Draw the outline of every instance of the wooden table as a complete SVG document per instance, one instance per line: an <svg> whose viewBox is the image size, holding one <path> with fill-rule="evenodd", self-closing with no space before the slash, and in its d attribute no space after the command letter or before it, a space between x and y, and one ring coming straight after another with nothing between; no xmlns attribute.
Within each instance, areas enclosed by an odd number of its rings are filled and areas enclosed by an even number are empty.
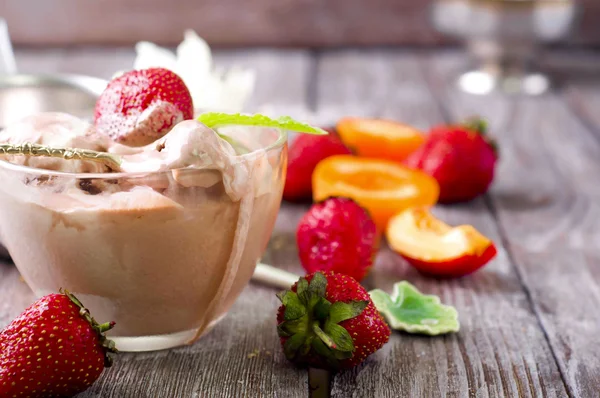
<svg viewBox="0 0 600 398"><path fill-rule="evenodd" d="M318 123L328 123L345 114L390 117L422 128L476 114L489 118L492 131L500 143L501 161L491 193L468 204L437 207L435 213L452 224L469 223L496 241L500 254L484 270L463 279L439 281L420 276L388 249L383 248L365 285L389 290L395 281L406 279L458 309L462 328L458 334L433 338L394 333L387 345L360 367L331 377L329 386L323 383L323 373L295 369L284 359L275 330L276 289L250 283L227 317L208 335L192 346L154 353L124 354L83 397L307 397L310 383L322 383L312 395L318 396L349 397L600 397L600 141L600 57L592 54L551 53L546 63L567 81L557 92L533 99L495 95L480 97L459 93L450 80L465 64L465 57L453 49L430 52L398 49L341 50L322 52L265 49L218 52L216 62L222 65L240 63L257 69L260 78L250 111L270 102L275 112L309 117ZM108 78L115 70L131 67L133 55L130 49L79 49L63 50L19 50L18 62L23 71L81 72ZM307 207L284 204L264 261L300 274L294 236L295 224ZM6 324L34 299L13 265L0 264L0 327Z"/></svg>

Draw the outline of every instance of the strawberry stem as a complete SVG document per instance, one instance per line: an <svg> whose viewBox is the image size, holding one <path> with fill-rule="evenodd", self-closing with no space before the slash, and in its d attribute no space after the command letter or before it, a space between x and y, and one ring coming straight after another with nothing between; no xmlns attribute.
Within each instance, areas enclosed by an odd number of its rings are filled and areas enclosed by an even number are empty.
<svg viewBox="0 0 600 398"><path fill-rule="evenodd" d="M69 298L69 300L79 308L79 314L89 323L93 330L97 333L100 344L104 347L105 358L105 367L111 367L113 360L108 354L111 353L117 353L118 351L113 340L107 339L104 333L110 330L115 326L115 322L111 321L106 323L100 324L91 316L89 311L76 296L71 293L66 289L60 288L59 292Z"/></svg>

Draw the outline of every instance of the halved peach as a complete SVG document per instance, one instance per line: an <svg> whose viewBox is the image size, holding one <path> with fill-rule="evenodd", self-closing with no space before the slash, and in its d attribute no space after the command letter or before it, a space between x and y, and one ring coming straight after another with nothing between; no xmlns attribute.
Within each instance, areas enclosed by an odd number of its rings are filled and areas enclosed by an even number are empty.
<svg viewBox="0 0 600 398"><path fill-rule="evenodd" d="M380 233L384 233L388 221L392 216L405 209L417 206L430 206L436 204L439 193L439 186L436 180L423 172L405 167L398 163L387 160L363 158L352 155L335 155L322 160L316 167L312 176L313 199L318 202L332 196L339 196L351 198L367 209L375 222Z"/></svg>
<svg viewBox="0 0 600 398"><path fill-rule="evenodd" d="M358 156L391 160L393 161L400 162L404 160L420 146L425 142L425 135L414 127L391 120L381 119L374 119L351 117L345 117L338 121L336 129L343 142L355 152Z"/></svg>
<svg viewBox="0 0 600 398"><path fill-rule="evenodd" d="M460 277L471 273L479 269L489 262L496 254L497 250L493 242L479 232L471 225L462 225L455 227L451 227L433 216L427 208L410 208L396 215L390 219L386 232L386 236L390 247L404 258L413 266L422 273L438 277Z"/></svg>

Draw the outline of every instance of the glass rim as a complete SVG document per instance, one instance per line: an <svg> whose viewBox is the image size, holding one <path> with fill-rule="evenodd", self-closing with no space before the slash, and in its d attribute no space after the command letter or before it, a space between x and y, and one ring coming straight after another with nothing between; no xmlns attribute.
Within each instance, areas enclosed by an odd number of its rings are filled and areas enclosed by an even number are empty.
<svg viewBox="0 0 600 398"><path fill-rule="evenodd" d="M57 171L16 164L0 159L0 168L7 170L35 175L79 179L111 179L145 177L150 175L161 174L169 172L187 170L194 170L193 168L186 167L163 170L127 172L105 173L78 173ZM266 153L282 148L287 142L287 130L272 128L274 130L278 131L279 135L275 141L267 146L257 149L245 154L236 155L232 158L242 159L251 155L259 151L263 151ZM195 170L213 170L207 167L197 168Z"/></svg>

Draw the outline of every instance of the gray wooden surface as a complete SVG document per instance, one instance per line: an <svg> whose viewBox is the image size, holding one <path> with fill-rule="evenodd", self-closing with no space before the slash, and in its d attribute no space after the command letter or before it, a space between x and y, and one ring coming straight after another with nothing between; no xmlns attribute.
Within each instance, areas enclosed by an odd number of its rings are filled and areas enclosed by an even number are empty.
<svg viewBox="0 0 600 398"><path fill-rule="evenodd" d="M210 1L184 0L112 0L92 1L70 0L2 0L0 4L0 15L8 21L14 43L21 45L45 46L96 45L131 45L140 40L148 40L173 45L181 41L183 30L189 28L194 29L212 45L227 46L251 46L316 47L382 45L435 45L452 42L451 38L443 36L434 29L431 19L432 0L277 0L228 0ZM596 0L576 0L583 10L577 27L567 42L588 45L600 45L600 26L597 22L600 12L600 3Z"/></svg>
<svg viewBox="0 0 600 398"><path fill-rule="evenodd" d="M496 241L499 251L497 258L479 273L459 280L439 281L420 276L387 248L383 248L365 285L389 290L395 280L408 279L427 293L437 294L446 302L458 307L462 328L459 334L433 338L394 333L388 344L358 368L331 377L331 397L600 397L600 224L597 220L600 210L600 118L597 112L600 101L600 57L593 54L549 54L547 63L565 82L552 94L534 98L507 97L496 94L480 98L457 92L451 78L465 66L465 58L456 51L374 50L343 50L325 52L256 50L218 52L216 59L220 65L240 63L258 70L258 88L249 110L269 109L327 124L346 114L395 118L422 128L476 114L487 117L501 148L501 160L494 186L489 194L468 204L436 207L435 213L452 224L469 223ZM228 316L208 335L193 346L154 353L123 355L83 397L300 397L309 395L309 373L290 366L281 353L273 321L277 303L273 288L250 283ZM70 50L18 51L18 62L22 70L76 72L108 77L116 70L132 66L132 52L124 49L74 49ZM307 206L284 204L264 261L300 273L294 241L295 225ZM0 327L7 323L33 299L12 265L0 264Z"/></svg>

